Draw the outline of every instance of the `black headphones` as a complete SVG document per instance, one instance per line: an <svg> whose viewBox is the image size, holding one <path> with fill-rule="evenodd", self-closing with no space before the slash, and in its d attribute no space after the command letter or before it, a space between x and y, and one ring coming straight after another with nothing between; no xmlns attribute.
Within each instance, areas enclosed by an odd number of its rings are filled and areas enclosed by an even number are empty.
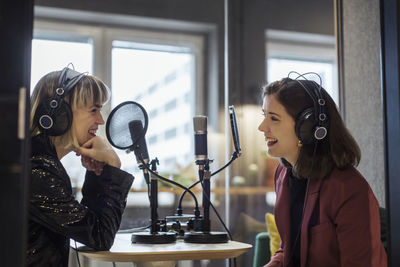
<svg viewBox="0 0 400 267"><path fill-rule="evenodd" d="M322 79L318 74L313 72L309 72L304 74L300 74L296 72L292 71L288 74L288 78L292 73L299 75L293 80L298 82L311 98L315 107L308 108L299 113L295 121L295 132L300 141L305 144L312 144L318 142L326 137L328 132L327 128L328 122L328 117L324 107L326 103L323 97L321 87ZM309 74L315 75L319 78L320 82L318 85L315 81L306 80L305 75ZM310 87L305 84L304 79L308 83L311 83L313 88L308 88ZM297 80L301 76L304 80Z"/></svg>
<svg viewBox="0 0 400 267"><path fill-rule="evenodd" d="M69 130L71 126L72 122L72 111L70 105L64 101L64 98L87 73L81 73L67 67L61 71L55 92L53 96L49 100L45 101L39 105L35 113L34 119L38 122L38 126L41 131L49 136L59 136L63 134Z"/></svg>

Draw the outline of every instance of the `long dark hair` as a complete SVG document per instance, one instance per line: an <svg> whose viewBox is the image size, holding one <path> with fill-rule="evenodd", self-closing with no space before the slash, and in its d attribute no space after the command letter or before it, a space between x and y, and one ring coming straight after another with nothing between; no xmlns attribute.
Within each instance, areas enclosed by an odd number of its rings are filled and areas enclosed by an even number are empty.
<svg viewBox="0 0 400 267"><path fill-rule="evenodd" d="M341 169L345 169L353 166L357 166L361 157L359 146L346 127L338 111L334 101L325 90L321 86L321 93L326 103L326 111L328 118L328 132L326 137L322 140L318 141L314 156L315 144L304 144L300 149L299 156L294 166L292 166L284 158L280 161L287 167L292 168L293 174L300 178L322 178L328 175L334 167ZM314 107L314 102L299 82L299 81L288 78L284 78L264 86L261 94L263 98L268 95L275 95L277 100L282 104L290 116L295 120L302 111L308 108ZM309 88L315 87L315 82L307 80L300 80L303 85Z"/></svg>

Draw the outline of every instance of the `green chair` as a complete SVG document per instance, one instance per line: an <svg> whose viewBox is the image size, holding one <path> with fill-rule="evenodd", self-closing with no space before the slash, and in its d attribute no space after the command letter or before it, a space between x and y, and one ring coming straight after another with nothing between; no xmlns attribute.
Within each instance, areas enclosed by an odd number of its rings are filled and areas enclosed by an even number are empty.
<svg viewBox="0 0 400 267"><path fill-rule="evenodd" d="M271 256L270 253L270 242L269 233L267 232L261 232L256 235L255 245L254 248L253 267L261 267L265 265L269 260Z"/></svg>

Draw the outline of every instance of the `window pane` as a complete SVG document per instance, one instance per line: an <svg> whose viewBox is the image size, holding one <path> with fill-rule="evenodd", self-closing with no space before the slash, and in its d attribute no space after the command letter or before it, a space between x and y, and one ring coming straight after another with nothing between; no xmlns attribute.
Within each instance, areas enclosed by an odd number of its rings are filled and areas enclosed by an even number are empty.
<svg viewBox="0 0 400 267"><path fill-rule="evenodd" d="M42 76L54 70L60 70L67 66L69 63L73 63L75 70L82 72L87 72L92 73L93 51L93 47L90 43L49 40L33 39L32 44L31 80L31 91Z"/></svg>
<svg viewBox="0 0 400 267"><path fill-rule="evenodd" d="M267 64L267 71L268 69L267 78L268 83L287 77L290 71L295 71L301 74L309 72L313 72L318 73L322 80L322 85L336 103L338 106L338 93L335 86L333 78L333 63L325 62L312 61L292 59L278 58L269 58ZM292 74L291 78L296 78L296 74ZM310 77L307 76L306 78L310 78L315 77L311 75ZM318 84L320 81L315 80Z"/></svg>
<svg viewBox="0 0 400 267"><path fill-rule="evenodd" d="M194 57L191 52L181 47L176 47L175 51L171 46L164 50L159 47L155 50L153 45L140 44L139 48L133 44L122 47L118 44L122 42L114 41L112 52L112 108L124 101L136 101L144 107L149 117L149 124L146 136L150 159L157 157L160 162L157 170L162 174L176 174L180 172L178 166L185 167L194 162L194 157L186 157L193 154L192 141L193 136L192 131L186 131L187 125L191 123L194 112L193 98L194 94ZM134 188L139 188L144 186L143 178L137 166L134 154L127 154L122 151L117 151L120 155L123 169L136 175Z"/></svg>

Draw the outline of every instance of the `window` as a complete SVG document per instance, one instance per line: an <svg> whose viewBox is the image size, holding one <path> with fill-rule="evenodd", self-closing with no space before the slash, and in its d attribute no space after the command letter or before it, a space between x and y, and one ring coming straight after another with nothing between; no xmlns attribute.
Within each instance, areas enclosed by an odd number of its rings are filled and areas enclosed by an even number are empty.
<svg viewBox="0 0 400 267"><path fill-rule="evenodd" d="M186 167L194 163L194 156L186 157L187 153L193 155L193 135L191 131L182 132L178 131L185 125L191 122L194 115L200 111L195 108L203 100L198 98L200 92L200 76L201 62L202 38L194 36L187 36L172 34L136 31L119 30L105 30L106 38L111 45L111 56L112 88L113 92L111 108L125 101L135 101L143 106L149 116L149 123L146 135L150 159L158 158L160 164L156 169L163 174L175 174L179 172L178 168L182 166ZM126 155L124 151L119 151L123 168L137 177L137 184L143 187L142 175L131 155Z"/></svg>
<svg viewBox="0 0 400 267"><path fill-rule="evenodd" d="M157 136L150 136L148 139L148 145L153 145L157 143Z"/></svg>
<svg viewBox="0 0 400 267"><path fill-rule="evenodd" d="M193 136L190 131L178 131L189 124L195 114L203 111L198 109L202 104L202 79L203 37L194 35L130 29L120 29L108 27L97 27L71 23L61 23L35 20L34 38L32 45L32 77L31 82L34 86L43 75L54 70L60 70L72 62L77 71L88 72L97 76L110 86L112 94L111 100L103 109L103 116L105 120L112 108L124 101L135 101L141 104L149 114L149 125L147 134L149 154L152 159L156 157L160 160L159 171L163 173L170 173L177 172L175 165L185 166L194 163L194 156L186 157L193 154ZM79 158L72 153L61 159L74 185L80 187L83 182L85 170L82 166ZM134 154L127 154L123 151L115 149L120 156L123 169L135 175L134 189L145 189L143 176L137 166ZM105 136L105 127L100 127L99 134Z"/></svg>
<svg viewBox="0 0 400 267"><path fill-rule="evenodd" d="M78 41L68 41L53 39L54 40L41 39L40 35L37 38L33 39L32 44L31 78L31 86L32 90L41 77L48 72L55 70L60 70L70 63L73 63L73 67L78 71L83 72L87 71L92 74L93 50L93 46L90 39L85 39ZM51 61L48 60L50 57Z"/></svg>
<svg viewBox="0 0 400 267"><path fill-rule="evenodd" d="M158 114L158 110L156 109L152 109L154 110L150 110L150 112L148 112L148 116L152 118L155 118ZM137 101L140 101L141 98L136 98Z"/></svg>
<svg viewBox="0 0 400 267"><path fill-rule="evenodd" d="M170 101L165 104L165 112L171 111L177 108L177 101L178 100L174 99Z"/></svg>
<svg viewBox="0 0 400 267"><path fill-rule="evenodd" d="M295 71L301 74L308 72L315 72L319 74L322 80L322 85L330 95L339 107L339 97L337 81L336 62L336 58L335 41L333 36L328 36L305 33L278 31L269 29L266 33L266 39L267 71L266 75L268 83L286 77L290 71ZM293 74L292 78L296 78Z"/></svg>
<svg viewBox="0 0 400 267"><path fill-rule="evenodd" d="M177 134L177 129L175 128L171 129L170 129L166 131L165 132L165 140L168 140L176 138Z"/></svg>

